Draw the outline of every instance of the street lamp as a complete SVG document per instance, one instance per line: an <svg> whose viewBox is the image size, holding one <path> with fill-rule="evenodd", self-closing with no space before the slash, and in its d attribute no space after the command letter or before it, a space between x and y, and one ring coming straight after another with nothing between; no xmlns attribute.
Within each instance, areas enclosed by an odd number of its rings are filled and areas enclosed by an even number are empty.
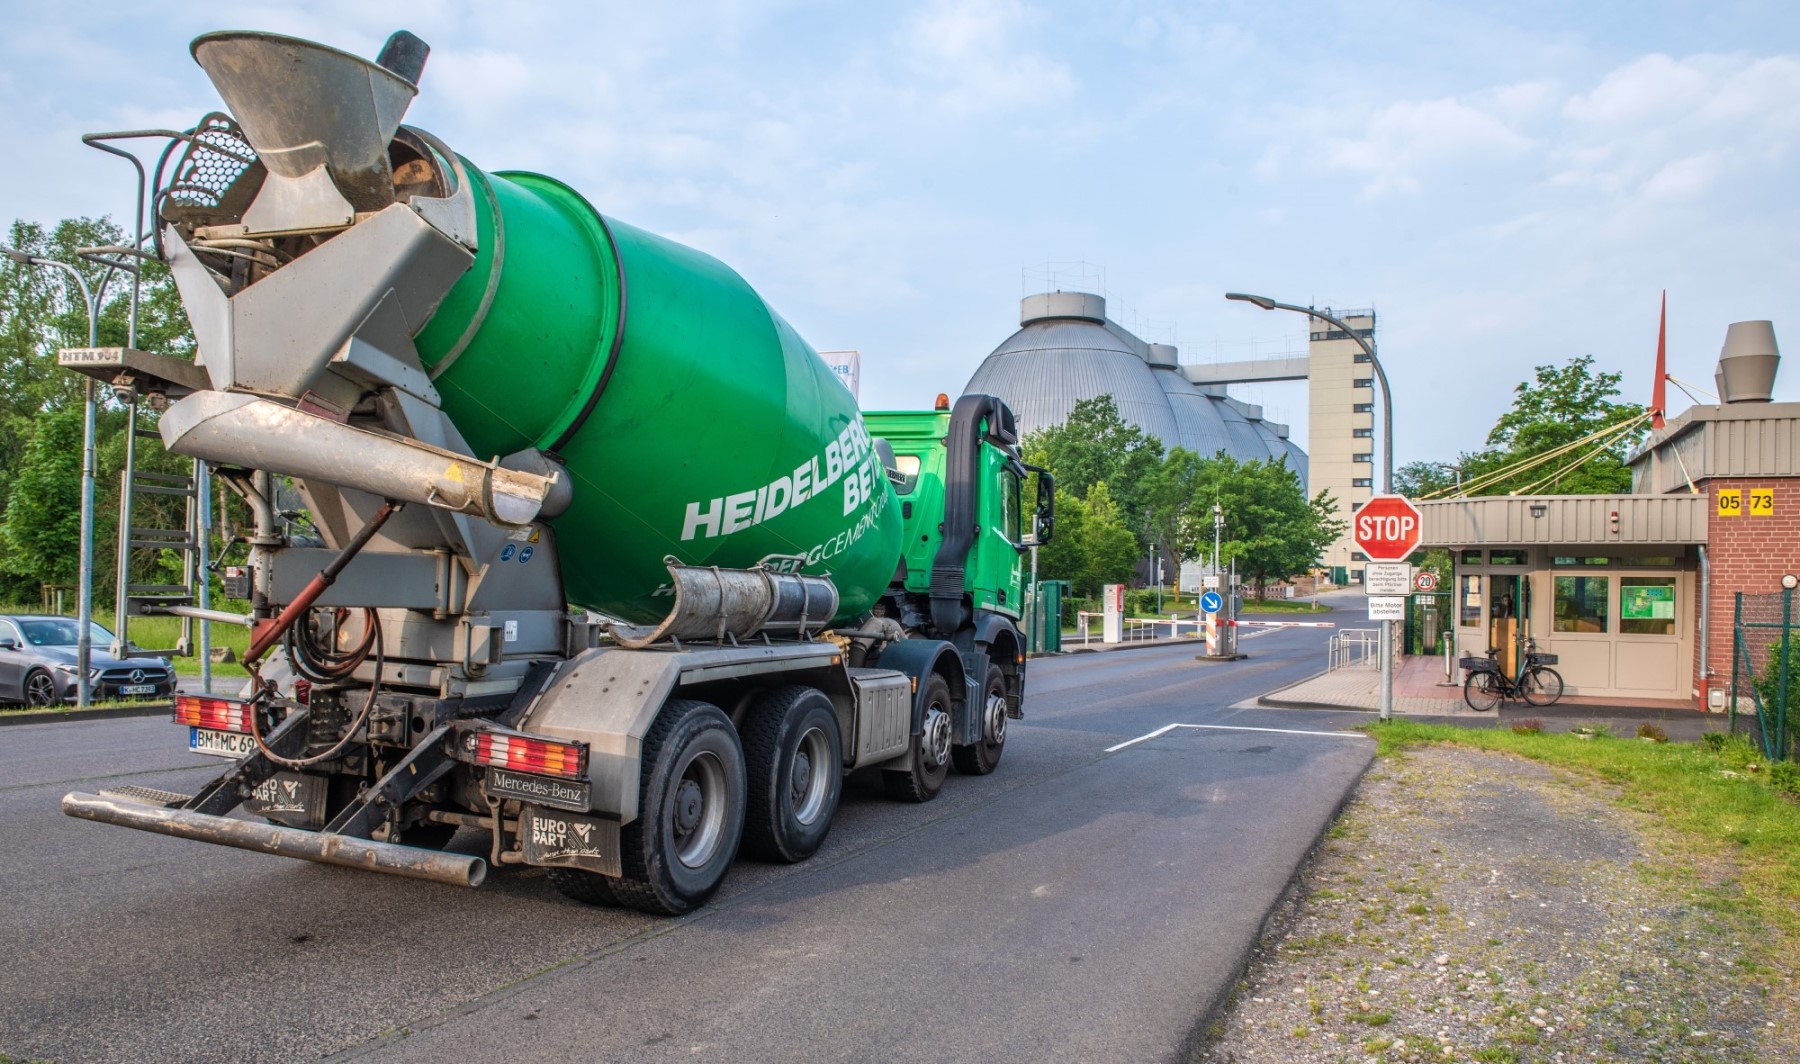
<svg viewBox="0 0 1800 1064"><path fill-rule="evenodd" d="M1381 386L1383 398L1383 456L1384 462L1383 493L1391 493L1393 489L1393 428L1391 391L1383 368L1371 343L1341 320L1315 308L1281 303L1269 297L1242 293L1226 293L1227 300L1248 302L1264 310L1284 310L1298 313L1327 322L1341 330L1358 344L1368 356Z"/></svg>
<svg viewBox="0 0 1800 1064"><path fill-rule="evenodd" d="M90 669L92 657L92 588L95 473L96 469L95 424L96 417L95 380L84 377L84 421L80 519L77 664L77 707L87 707L91 701ZM68 263L32 255L0 245L0 254L20 265L60 269L73 278L82 296L88 317L88 347L98 347L97 328L100 309L98 303L113 272L109 268L98 291L91 288L82 272Z"/></svg>

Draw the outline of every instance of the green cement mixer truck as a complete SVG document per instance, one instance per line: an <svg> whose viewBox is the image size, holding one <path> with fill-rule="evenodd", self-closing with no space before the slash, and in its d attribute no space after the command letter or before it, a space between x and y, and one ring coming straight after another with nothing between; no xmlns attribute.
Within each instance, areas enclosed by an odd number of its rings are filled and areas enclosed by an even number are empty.
<svg viewBox="0 0 1800 1064"><path fill-rule="evenodd" d="M198 342L194 364L134 351L104 372L112 386L169 403L158 424L167 449L206 462L249 506L250 684L241 699L181 695L175 709L193 750L233 758L225 772L193 796L134 788L64 797L70 816L340 865L475 887L493 864L541 865L568 896L674 915L705 903L740 851L775 862L805 860L825 841L847 773L867 770L903 801L932 799L952 768L980 776L996 769L1025 690L1020 552L1051 534L1052 483L1042 475L1028 509L1014 417L998 399L971 394L930 413L864 414L820 358L736 273L710 257L600 214L569 186L539 174L483 172L428 132L400 124L426 63L424 42L398 32L375 63L313 43L260 32L202 35L191 48L228 106L173 140L154 181L155 254L169 264ZM292 535L276 493L297 488L312 530ZM445 846L463 828L489 835L483 856ZM215 623L230 618L192 603L158 608Z"/></svg>

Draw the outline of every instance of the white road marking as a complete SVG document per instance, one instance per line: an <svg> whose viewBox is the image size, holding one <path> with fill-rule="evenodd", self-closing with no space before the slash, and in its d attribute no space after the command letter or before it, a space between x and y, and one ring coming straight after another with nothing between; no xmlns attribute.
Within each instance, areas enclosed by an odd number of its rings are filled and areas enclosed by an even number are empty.
<svg viewBox="0 0 1800 1064"><path fill-rule="evenodd" d="M1177 728L1255 732L1340 738L1373 738L1357 732L1331 732L1308 730L1267 728L1261 727L1172 723L1149 733L1105 749L1106 753L1113 753L1131 746L1157 738Z"/></svg>

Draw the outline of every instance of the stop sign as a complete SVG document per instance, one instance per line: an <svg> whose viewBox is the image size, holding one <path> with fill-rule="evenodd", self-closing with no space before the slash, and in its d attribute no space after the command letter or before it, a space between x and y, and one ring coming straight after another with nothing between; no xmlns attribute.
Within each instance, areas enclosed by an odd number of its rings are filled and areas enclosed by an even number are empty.
<svg viewBox="0 0 1800 1064"><path fill-rule="evenodd" d="M1358 547L1370 561L1403 561L1418 548L1422 537L1422 520L1419 512L1409 499L1397 495L1377 495L1365 504L1353 517L1353 536Z"/></svg>

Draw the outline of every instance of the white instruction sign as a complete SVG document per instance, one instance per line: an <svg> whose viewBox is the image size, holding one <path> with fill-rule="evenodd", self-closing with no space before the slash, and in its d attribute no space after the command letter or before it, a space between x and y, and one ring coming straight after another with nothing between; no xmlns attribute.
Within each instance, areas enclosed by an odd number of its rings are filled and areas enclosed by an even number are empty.
<svg viewBox="0 0 1800 1064"><path fill-rule="evenodd" d="M1395 621L1404 619L1406 599L1397 597L1371 597L1367 599L1368 619L1372 621Z"/></svg>
<svg viewBox="0 0 1800 1064"><path fill-rule="evenodd" d="M1403 597L1413 592L1413 574L1411 565L1404 562L1369 562L1364 569L1364 588L1367 595L1373 597Z"/></svg>

